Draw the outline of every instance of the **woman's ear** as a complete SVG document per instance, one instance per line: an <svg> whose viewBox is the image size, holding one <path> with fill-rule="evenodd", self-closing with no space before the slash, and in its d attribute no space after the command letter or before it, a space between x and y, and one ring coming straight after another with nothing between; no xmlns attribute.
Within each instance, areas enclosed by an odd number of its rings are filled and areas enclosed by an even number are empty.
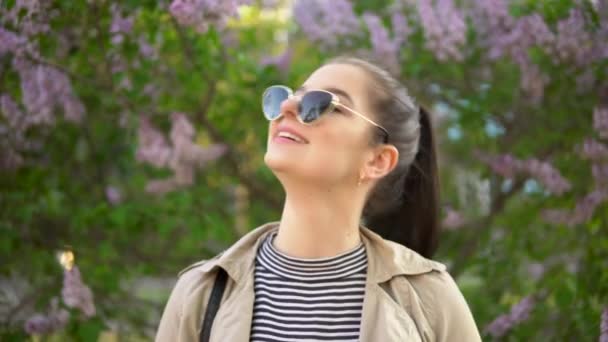
<svg viewBox="0 0 608 342"><path fill-rule="evenodd" d="M373 150L366 161L362 172L365 178L372 180L376 180L382 178L393 170L397 164L399 153L394 145L387 144L383 144Z"/></svg>

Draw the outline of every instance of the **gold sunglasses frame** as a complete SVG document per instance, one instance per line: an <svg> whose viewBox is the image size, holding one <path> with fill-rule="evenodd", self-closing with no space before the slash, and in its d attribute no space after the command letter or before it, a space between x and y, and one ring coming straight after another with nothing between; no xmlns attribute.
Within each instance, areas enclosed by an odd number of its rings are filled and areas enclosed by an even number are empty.
<svg viewBox="0 0 608 342"><path fill-rule="evenodd" d="M385 135L384 143L388 143L389 137L390 136L387 130L383 127L359 112L341 103L339 97L333 93L329 91L321 89L312 89L308 90L302 95L296 96L291 88L283 85L272 85L265 90L262 96L263 100L265 98L268 91L275 87L281 88L287 91L288 95L287 99L292 99L296 98L300 103L302 97L311 91L320 91L329 94L332 98L330 105L326 110L319 114L319 118L309 123L304 122L299 114L296 115L297 119L301 124L308 125L313 125L315 121L319 120L325 115L334 111L337 106L347 110L371 124L382 130ZM284 115L281 111L275 118L269 119L265 114L265 116L269 121L273 121ZM264 105L262 100L262 110L264 111Z"/></svg>

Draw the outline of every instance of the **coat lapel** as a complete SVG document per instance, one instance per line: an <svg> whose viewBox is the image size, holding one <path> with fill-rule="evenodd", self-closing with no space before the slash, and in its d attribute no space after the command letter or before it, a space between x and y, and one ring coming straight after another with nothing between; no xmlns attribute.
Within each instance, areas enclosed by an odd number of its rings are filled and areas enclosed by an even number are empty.
<svg viewBox="0 0 608 342"><path fill-rule="evenodd" d="M422 340L412 319L408 313L401 307L377 284L368 282L366 286L366 293L363 306L363 312L361 322L360 341L407 341L417 342Z"/></svg>

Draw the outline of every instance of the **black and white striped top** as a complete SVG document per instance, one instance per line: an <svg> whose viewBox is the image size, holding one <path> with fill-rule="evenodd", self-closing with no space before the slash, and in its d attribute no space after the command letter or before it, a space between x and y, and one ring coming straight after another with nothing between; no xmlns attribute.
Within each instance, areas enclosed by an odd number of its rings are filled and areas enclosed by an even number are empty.
<svg viewBox="0 0 608 342"><path fill-rule="evenodd" d="M277 232L268 235L261 245L257 253L254 281L255 298L250 341L358 341L367 269L367 257L363 244L342 254L330 258L312 259L304 259L289 257L275 249L272 242Z"/></svg>

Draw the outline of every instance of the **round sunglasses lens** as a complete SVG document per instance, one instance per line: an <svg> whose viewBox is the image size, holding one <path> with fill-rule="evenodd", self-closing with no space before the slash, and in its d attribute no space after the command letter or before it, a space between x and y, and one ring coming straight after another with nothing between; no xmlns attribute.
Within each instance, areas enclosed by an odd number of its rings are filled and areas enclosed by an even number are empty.
<svg viewBox="0 0 608 342"><path fill-rule="evenodd" d="M300 116L302 120L306 123L312 122L316 120L325 113L331 104L332 100L332 95L328 93L321 91L310 91L304 95L301 101L300 106Z"/></svg>
<svg viewBox="0 0 608 342"><path fill-rule="evenodd" d="M280 115L280 107L282 102L286 100L289 96L288 90L282 87L272 86L265 91L263 97L263 111L265 116L268 120L272 120L276 118Z"/></svg>

